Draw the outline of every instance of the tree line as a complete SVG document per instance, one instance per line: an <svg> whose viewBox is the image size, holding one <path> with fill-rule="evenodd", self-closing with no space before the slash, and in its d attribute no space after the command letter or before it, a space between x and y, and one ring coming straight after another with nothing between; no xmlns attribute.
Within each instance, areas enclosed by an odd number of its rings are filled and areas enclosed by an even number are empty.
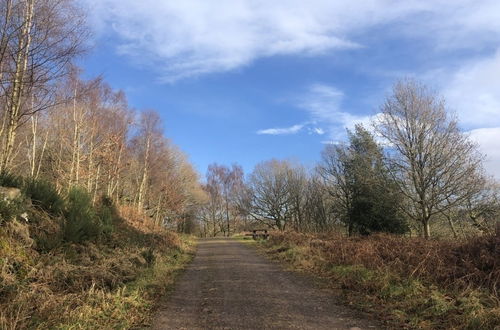
<svg viewBox="0 0 500 330"><path fill-rule="evenodd" d="M215 164L209 167L205 189L210 201L200 215L203 235L229 234L231 222L235 231L261 226L282 230L325 232L344 228L348 235L384 232L399 234L417 234L430 238L433 226L439 231L446 231L455 237L492 232L500 216L499 186L493 178L485 174L482 165L484 157L468 135L460 130L458 121L446 107L444 100L426 86L414 80L404 79L395 84L392 93L385 101L369 127L358 125L347 131L348 141L327 144L322 152L320 162L311 170L295 162L275 159L259 163L245 179L241 167L235 165L231 168ZM235 179L227 180L234 173Z"/></svg>
<svg viewBox="0 0 500 330"><path fill-rule="evenodd" d="M136 111L129 106L124 93L113 89L100 77L85 80L75 62L86 52L89 35L84 14L75 0L1 0L0 8L0 173L11 173L49 182L60 192L67 192L74 186L85 188L94 204L102 196L144 212L158 225L176 225L180 231L194 231L196 219L203 235L230 235L242 229L256 228L257 224L281 230L322 231L344 228L348 234L368 234L379 231L401 233L417 232L426 237L431 237L433 224L445 224L456 238L464 234L464 225L481 232L492 231L499 214L498 184L484 173L482 166L484 157L473 142L460 129L457 119L452 116L441 98L425 86L413 80L403 80L395 85L392 93L381 106L370 127L357 126L348 133L348 141L325 146L319 163L312 170L289 160L271 160L260 163L246 177L241 166L210 165L205 181L201 186L197 174L183 153L165 136L160 117L154 110Z"/></svg>
<svg viewBox="0 0 500 330"><path fill-rule="evenodd" d="M0 172L14 173L37 180L44 180L54 184L59 192L67 192L74 186L85 188L95 204L102 195L107 196L116 202L129 205L147 214L157 224L178 224L183 228L185 222L191 219L196 205L205 198L198 181L198 176L184 153L167 138L159 114L153 110L136 111L129 106L124 93L113 89L100 77L86 80L81 78L81 70L74 63L88 50L87 43L90 34L86 26L85 15L75 0L1 0L0 5Z"/></svg>

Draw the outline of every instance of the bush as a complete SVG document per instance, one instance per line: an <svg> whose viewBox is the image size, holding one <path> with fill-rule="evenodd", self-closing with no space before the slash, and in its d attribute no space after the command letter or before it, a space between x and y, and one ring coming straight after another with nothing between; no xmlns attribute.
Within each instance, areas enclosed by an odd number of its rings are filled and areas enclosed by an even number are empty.
<svg viewBox="0 0 500 330"><path fill-rule="evenodd" d="M99 238L102 230L99 222L98 217L94 211L90 195L84 190L80 188L72 188L69 193L67 199L67 207L65 213L65 217L63 225L63 240L67 242L80 243L87 240L95 240Z"/></svg>
<svg viewBox="0 0 500 330"><path fill-rule="evenodd" d="M21 188L23 184L23 181L21 177L12 174L5 171L4 171L0 173L0 186L6 187L10 187Z"/></svg>
<svg viewBox="0 0 500 330"><path fill-rule="evenodd" d="M23 188L24 193L27 197L31 198L33 204L40 207L51 215L55 216L62 215L64 208L64 201L57 191L54 185L48 181L42 180L28 179Z"/></svg>
<svg viewBox="0 0 500 330"><path fill-rule="evenodd" d="M24 209L23 200L18 198L19 199L11 200L4 200L0 199L0 225L1 225L6 222L12 220L23 213Z"/></svg>
<svg viewBox="0 0 500 330"><path fill-rule="evenodd" d="M114 207L112 199L106 196L102 196L100 204L97 210L97 217L99 220L102 234L109 236L113 231L114 225L114 220L118 218L118 214L116 208Z"/></svg>
<svg viewBox="0 0 500 330"><path fill-rule="evenodd" d="M333 287L342 289L347 301L367 310L378 312L390 328L441 329L497 329L500 322L499 288L500 280L500 259L498 255L500 239L494 236L484 236L460 242L436 241L419 238L407 238L394 235L380 234L363 237L345 237L340 235L324 234L304 234L292 232L273 232L269 240L262 243L274 257L291 264L296 268L312 272L330 280L329 282Z"/></svg>

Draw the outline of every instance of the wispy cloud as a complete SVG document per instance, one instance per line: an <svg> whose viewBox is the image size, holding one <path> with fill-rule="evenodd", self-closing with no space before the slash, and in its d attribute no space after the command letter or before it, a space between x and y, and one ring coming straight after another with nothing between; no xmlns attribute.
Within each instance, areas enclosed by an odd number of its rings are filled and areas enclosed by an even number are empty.
<svg viewBox="0 0 500 330"><path fill-rule="evenodd" d="M303 129L305 125L303 124L297 124L299 125L294 125L290 127L282 128L272 128L259 130L258 129L257 134L262 135L286 135L295 134L299 132Z"/></svg>
<svg viewBox="0 0 500 330"><path fill-rule="evenodd" d="M257 134L279 135L294 134L304 131L310 134L326 135L330 142L340 140L344 138L346 133L346 129L353 129L356 124L361 124L368 125L372 117L368 116L360 116L354 115L342 109L342 102L344 97L344 93L335 87L327 84L316 83L308 87L301 97L295 100L294 106L305 111L309 114L309 118L306 122L285 128L274 128L259 130Z"/></svg>
<svg viewBox="0 0 500 330"><path fill-rule="evenodd" d="M311 129L313 133L320 135L324 135L325 133L325 131L321 128L315 127Z"/></svg>
<svg viewBox="0 0 500 330"><path fill-rule="evenodd" d="M141 65L150 66L166 82L216 72L224 72L245 66L260 58L278 55L317 55L339 50L361 47L357 38L377 26L393 26L392 33L409 34L435 40L436 47L468 47L485 39L498 40L500 25L497 12L500 12L500 2L493 0L478 1L468 0L449 1L445 0L411 1L383 0L356 2L348 0L331 1L317 0L304 1L222 0L215 2L200 0L79 0L91 8L91 17L98 34L111 34L119 39L118 51Z"/></svg>
<svg viewBox="0 0 500 330"><path fill-rule="evenodd" d="M310 86L298 102L297 106L308 112L312 122L319 126L323 126L319 129L323 134L327 134L331 140L336 141L344 137L347 129L353 129L356 124L360 123L366 126L370 120L370 116L362 116L354 115L342 108L342 104L344 96L343 92L335 87L330 85L317 83Z"/></svg>
<svg viewBox="0 0 500 330"><path fill-rule="evenodd" d="M315 122L305 122L305 123L293 125L293 126L281 128L271 128L259 130L256 133L260 135L287 135L296 134L303 131L307 132L308 134L323 135L325 134L325 130L319 127L316 127L317 123Z"/></svg>

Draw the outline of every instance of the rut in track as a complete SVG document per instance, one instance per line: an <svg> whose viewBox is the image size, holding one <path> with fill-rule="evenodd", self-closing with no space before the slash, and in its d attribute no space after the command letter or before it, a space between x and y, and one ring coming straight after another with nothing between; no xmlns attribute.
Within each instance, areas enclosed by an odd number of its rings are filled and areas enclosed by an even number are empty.
<svg viewBox="0 0 500 330"><path fill-rule="evenodd" d="M317 288L309 279L284 270L278 265L269 261L250 247L231 239L199 239L197 253L193 261L179 280L172 294L162 303L153 324L153 329L328 329L374 329L379 327L374 322L364 318L346 307L339 305L331 292Z"/></svg>

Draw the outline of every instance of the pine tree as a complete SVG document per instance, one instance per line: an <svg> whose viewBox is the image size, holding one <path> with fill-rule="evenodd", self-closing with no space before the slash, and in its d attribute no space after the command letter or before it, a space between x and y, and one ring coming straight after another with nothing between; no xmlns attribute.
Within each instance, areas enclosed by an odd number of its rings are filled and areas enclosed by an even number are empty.
<svg viewBox="0 0 500 330"><path fill-rule="evenodd" d="M397 191L397 186L388 174L385 166L382 148L376 142L371 134L360 125L356 125L354 132L349 132L348 160L346 168L346 175L352 199L348 215L349 222L355 232L365 235L375 232L405 233L408 229L404 217L399 211L402 200Z"/></svg>

